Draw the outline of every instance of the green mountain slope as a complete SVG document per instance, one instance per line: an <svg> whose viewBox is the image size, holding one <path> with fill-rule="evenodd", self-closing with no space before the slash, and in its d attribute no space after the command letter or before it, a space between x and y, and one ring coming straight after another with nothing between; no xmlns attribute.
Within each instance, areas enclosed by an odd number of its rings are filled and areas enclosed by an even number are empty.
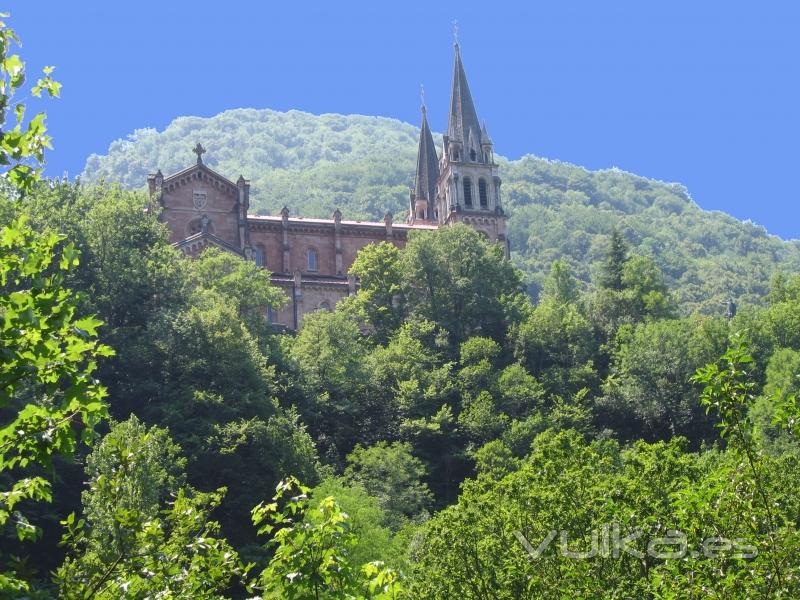
<svg viewBox="0 0 800 600"><path fill-rule="evenodd" d="M514 259L525 272L534 293L553 260L566 257L580 277L589 283L605 249L608 232L616 225L638 252L653 257L664 271L684 311L721 312L725 301L732 296L742 302L762 302L772 271L800 271L800 243L784 241L768 234L763 227L739 221L724 213L703 211L692 201L684 187L643 178L617 169L591 171L566 163L527 156L514 162L500 159L504 202L510 216L510 233ZM137 130L128 139L113 141L106 156L90 155L82 177L85 182L109 181L133 188L143 188L148 174L159 168L166 174L182 169L195 159L190 149L199 141L209 150L204 158L211 167L235 180L240 173L252 181L252 202L256 212L275 214L285 203L294 213L327 218L338 206L348 218L380 219L388 208L400 219L405 215L409 188L413 183L418 128L393 119L352 115L314 115L297 111L283 113L270 110L242 109L227 111L211 118L183 117L174 120L162 133L152 129Z"/></svg>

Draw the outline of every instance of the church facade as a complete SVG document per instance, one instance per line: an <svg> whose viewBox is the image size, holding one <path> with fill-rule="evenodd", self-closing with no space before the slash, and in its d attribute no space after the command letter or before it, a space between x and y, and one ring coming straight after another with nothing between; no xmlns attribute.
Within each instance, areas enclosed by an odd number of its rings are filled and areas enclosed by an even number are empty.
<svg viewBox="0 0 800 600"><path fill-rule="evenodd" d="M149 191L160 220L168 225L172 244L191 257L212 246L241 256L271 271L273 283L285 291L289 300L282 309L268 312L267 316L274 324L290 329L299 329L305 314L315 310L329 310L341 299L355 292L358 283L348 272L359 250L368 244L386 241L403 248L411 231L433 230L456 223L463 223L479 231L489 240L503 245L507 255L506 217L502 208L498 168L494 161L493 146L484 124L479 122L461 59L460 47L456 44L448 129L444 136L442 157L438 156L423 104L415 183L410 193L408 215L404 222L396 222L388 210L382 222L344 220L337 208L329 220L292 216L286 206L277 217L250 215L250 183L242 176L233 181L209 168L201 159L205 150L199 143L195 148L196 164L166 177L159 171L148 176Z"/></svg>

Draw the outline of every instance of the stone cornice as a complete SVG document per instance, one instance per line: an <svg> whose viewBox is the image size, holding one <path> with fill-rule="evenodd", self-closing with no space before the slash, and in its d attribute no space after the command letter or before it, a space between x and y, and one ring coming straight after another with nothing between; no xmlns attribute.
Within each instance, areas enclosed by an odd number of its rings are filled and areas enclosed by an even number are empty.
<svg viewBox="0 0 800 600"><path fill-rule="evenodd" d="M203 182L208 183L230 195L236 197L238 190L236 183L232 181L201 163L202 164L196 164L174 174L164 177L163 182L161 187L166 191L171 192L178 188L193 182Z"/></svg>

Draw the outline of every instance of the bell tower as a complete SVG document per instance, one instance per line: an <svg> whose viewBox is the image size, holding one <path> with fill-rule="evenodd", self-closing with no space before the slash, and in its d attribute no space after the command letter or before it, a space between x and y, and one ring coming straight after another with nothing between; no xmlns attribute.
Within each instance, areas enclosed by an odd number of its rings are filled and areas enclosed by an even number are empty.
<svg viewBox="0 0 800 600"><path fill-rule="evenodd" d="M493 145L485 125L480 123L470 91L462 61L459 45L457 41L454 45L455 58L447 134L443 137L443 153L440 160L434 214L439 225L447 225L459 222L468 225L487 236L488 240L504 244L506 255L510 252L506 236L506 217L501 204L501 181L493 154Z"/></svg>

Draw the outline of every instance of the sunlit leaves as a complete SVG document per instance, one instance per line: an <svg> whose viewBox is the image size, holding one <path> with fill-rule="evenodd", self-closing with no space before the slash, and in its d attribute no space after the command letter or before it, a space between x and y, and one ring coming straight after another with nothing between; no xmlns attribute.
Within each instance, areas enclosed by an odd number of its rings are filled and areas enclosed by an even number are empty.
<svg viewBox="0 0 800 600"><path fill-rule="evenodd" d="M272 535L268 545L273 548L273 556L253 587L263 591L266 597L278 597L298 600L307 598L326 599L379 600L393 600L405 597L398 573L378 563L369 563L360 568L352 563L350 553L356 542L350 523L350 518L331 495L316 501L309 497L310 490L291 477L279 483L272 502L260 504L253 509L252 518L260 533ZM314 519L305 519L309 510L319 513Z"/></svg>
<svg viewBox="0 0 800 600"><path fill-rule="evenodd" d="M11 128L6 127L7 115L16 92L21 91L25 81L25 65L19 55L11 52L12 45L19 45L19 40L13 30L8 27L4 20L0 20L0 125L3 129L0 138L0 166L5 168L0 175L6 182L9 190L23 194L29 192L39 176L41 164L44 160L44 150L51 147L51 141L46 129L44 113L38 113L25 123L25 105L19 102L13 107L14 124ZM61 85L52 78L53 67L45 67L43 77L30 89L33 95L39 97L44 92L53 97L59 96ZM8 13L0 13L0 19L8 17Z"/></svg>

